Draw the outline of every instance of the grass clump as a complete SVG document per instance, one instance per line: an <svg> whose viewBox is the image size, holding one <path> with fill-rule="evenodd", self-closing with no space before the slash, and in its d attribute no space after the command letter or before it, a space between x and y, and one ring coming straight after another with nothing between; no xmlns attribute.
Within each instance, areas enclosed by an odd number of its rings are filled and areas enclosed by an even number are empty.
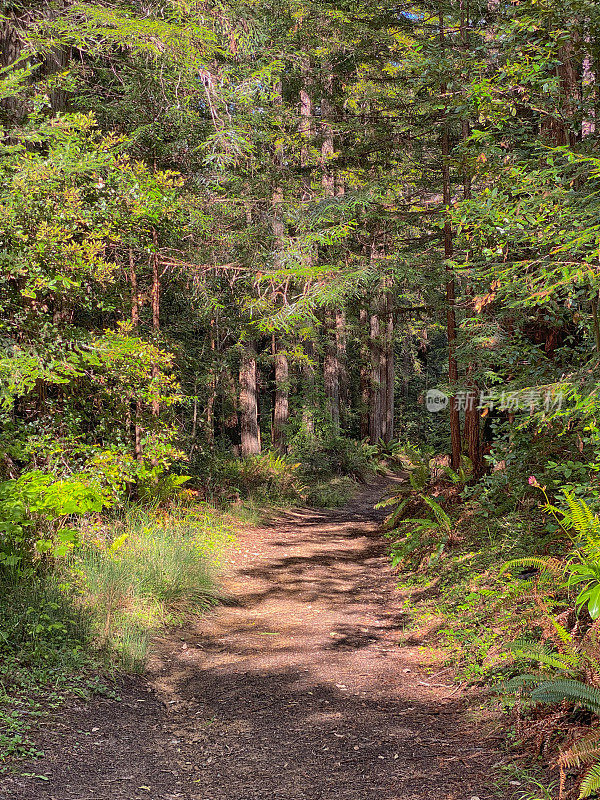
<svg viewBox="0 0 600 800"><path fill-rule="evenodd" d="M94 633L103 647L122 668L135 671L143 670L150 638L157 631L166 626L181 623L186 615L202 612L217 599L218 594L213 575L213 568L223 546L232 538L231 529L222 516L208 507L202 506L192 509L179 508L166 513L133 508L120 520L104 529L88 531L82 547L73 553L67 571L76 581L81 603L92 616Z"/></svg>
<svg viewBox="0 0 600 800"><path fill-rule="evenodd" d="M178 506L169 510L132 508L110 521L99 516L80 527L77 545L63 559L42 559L26 569L16 568L0 572L0 771L19 758L30 758L39 755L28 734L41 717L53 711L69 696L85 698L98 694L115 697L114 678L120 672L141 672L145 665L152 636L168 625L181 623L187 615L200 613L218 598L214 572L224 548L233 540L233 520L209 505Z"/></svg>

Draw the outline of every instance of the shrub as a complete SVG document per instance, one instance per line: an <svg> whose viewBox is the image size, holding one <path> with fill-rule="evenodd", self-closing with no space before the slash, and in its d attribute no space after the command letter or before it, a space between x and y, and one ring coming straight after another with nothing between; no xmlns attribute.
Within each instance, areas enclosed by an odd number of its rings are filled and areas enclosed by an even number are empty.
<svg viewBox="0 0 600 800"><path fill-rule="evenodd" d="M82 478L57 480L51 475L36 470L24 474L16 480L11 480L0 483L0 567L20 570L30 564L35 555L49 552L55 556L63 556L68 552L76 537L74 531L63 525L69 516L101 511L105 502L99 489Z"/></svg>
<svg viewBox="0 0 600 800"><path fill-rule="evenodd" d="M356 483L348 476L337 476L326 480L313 482L307 488L305 494L305 502L310 506L318 508L335 508L343 505L351 499L356 489Z"/></svg>
<svg viewBox="0 0 600 800"><path fill-rule="evenodd" d="M376 464L374 457L377 449L363 442L359 442L338 436L333 436L328 439L309 435L301 431L290 443L290 455L300 463L299 474L309 477L325 477L333 475L346 475L363 481L368 475L376 470Z"/></svg>
<svg viewBox="0 0 600 800"><path fill-rule="evenodd" d="M6 658L18 654L19 661L34 666L41 664L49 668L54 664L78 659L78 653L91 641L90 618L85 611L72 602L68 586L61 585L53 575L39 575L33 582L29 577L16 576L13 581L6 579L0 584L0 653Z"/></svg>
<svg viewBox="0 0 600 800"><path fill-rule="evenodd" d="M301 498L303 489L299 474L299 465L290 459L272 452L266 452L261 454L244 458L233 458L228 454L216 454L205 464L206 476L204 480L209 495L232 500L240 498L251 499L261 502L295 501Z"/></svg>

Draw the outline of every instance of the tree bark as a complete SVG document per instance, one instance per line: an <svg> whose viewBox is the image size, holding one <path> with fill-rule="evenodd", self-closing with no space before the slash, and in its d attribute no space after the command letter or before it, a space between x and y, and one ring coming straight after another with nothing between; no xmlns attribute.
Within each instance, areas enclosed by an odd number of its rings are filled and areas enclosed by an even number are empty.
<svg viewBox="0 0 600 800"><path fill-rule="evenodd" d="M334 432L337 434L340 428L340 402L339 369L338 353L336 337L335 321L331 313L327 312L325 315L324 333L325 337L325 351L323 369L325 394L327 401L327 407Z"/></svg>
<svg viewBox="0 0 600 800"><path fill-rule="evenodd" d="M369 421L370 389L370 351L369 344L370 340L369 319L368 310L362 307L359 312L359 319L361 342L360 385L360 436L362 440L369 436L370 425Z"/></svg>
<svg viewBox="0 0 600 800"><path fill-rule="evenodd" d="M377 309L370 315L370 337L371 369L369 423L369 440L375 445L382 437L382 421L383 417L382 398L382 369L382 354L380 321Z"/></svg>
<svg viewBox="0 0 600 800"><path fill-rule="evenodd" d="M273 352L275 364L275 392L272 434L272 442L274 447L282 453L286 452L285 432L289 419L289 367L287 354L280 340L273 336Z"/></svg>
<svg viewBox="0 0 600 800"><path fill-rule="evenodd" d="M457 399L454 393L458 379L458 366L455 354L456 342L456 315L455 304L456 298L454 272L448 261L453 255L453 234L450 220L447 217L451 203L451 191L449 165L449 153L450 149L448 123L444 118L442 134L442 174L444 213L446 218L444 224L444 254L446 261L446 290L448 357L449 371L450 403L451 468L457 472L460 467L461 445L460 419ZM440 7L439 16L439 33L442 52L445 48L445 40L443 12ZM446 95L447 89L446 84L442 84L441 89L442 95Z"/></svg>
<svg viewBox="0 0 600 800"><path fill-rule="evenodd" d="M336 311L335 320L335 334L336 356L338 375L338 399L339 417L340 425L344 425L346 418L345 409L348 409L349 399L348 374L346 365L347 357L347 336L346 315L344 310Z"/></svg>
<svg viewBox="0 0 600 800"><path fill-rule="evenodd" d="M300 90L300 116L299 131L302 139L300 153L300 167L302 174L302 200L307 202L311 197L310 156L310 148L311 138L314 132L313 113L311 70L310 60L307 56L302 62L302 82ZM302 425L304 432L310 436L314 436L315 382L315 344L313 339L306 339L304 346L305 359L302 365ZM304 246L302 256L306 267L310 268L315 254L311 246Z"/></svg>
<svg viewBox="0 0 600 800"><path fill-rule="evenodd" d="M241 438L241 453L242 457L260 454L261 450L260 431L258 420L257 367L256 358L256 352L254 344L247 344L243 351L239 374L240 392L239 398Z"/></svg>
<svg viewBox="0 0 600 800"><path fill-rule="evenodd" d="M217 390L217 369L215 356L216 354L216 320L211 317L210 324L210 340L211 362L208 385L209 390L208 394L206 412L206 437L208 445L211 450L214 448L215 432L215 415L214 411L215 407Z"/></svg>
<svg viewBox="0 0 600 800"><path fill-rule="evenodd" d="M385 415L383 437L385 442L389 442L394 438L395 406L395 364L394 341L394 325L393 300L391 291L389 289L386 295L386 315L387 313L385 344L386 352L385 363L386 371L384 385L385 383Z"/></svg>
<svg viewBox="0 0 600 800"><path fill-rule="evenodd" d="M325 81L325 93L321 99L321 117L322 141L321 150L322 184L325 196L330 197L334 196L335 192L335 177L332 167L332 160L334 153L334 137L333 128L331 122L333 114L332 94L333 92L333 77L330 66L326 64L325 67L326 74Z"/></svg>
<svg viewBox="0 0 600 800"><path fill-rule="evenodd" d="M310 196L311 183L309 170L310 152L310 142L313 131L313 110L312 97L310 91L310 60L306 57L302 62L302 84L300 90L300 117L299 130L302 140L300 152L300 166L303 177L303 200L307 200Z"/></svg>

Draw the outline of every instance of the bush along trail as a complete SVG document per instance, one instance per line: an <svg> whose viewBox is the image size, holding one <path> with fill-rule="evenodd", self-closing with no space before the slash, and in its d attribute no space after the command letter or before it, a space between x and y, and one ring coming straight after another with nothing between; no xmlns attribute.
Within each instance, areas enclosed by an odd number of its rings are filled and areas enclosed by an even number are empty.
<svg viewBox="0 0 600 800"><path fill-rule="evenodd" d="M600 796L600 6L597 0L109 0L9 0L0 13L0 763L1 792L13 798L253 797L305 796L487 798L496 791L510 800L585 800ZM486 739L492 719L503 729L503 755ZM367 482L399 474L383 498ZM246 525L238 555L228 555L233 533Z"/></svg>
<svg viewBox="0 0 600 800"><path fill-rule="evenodd" d="M0 794L12 800L126 800L137 798L203 800L314 800L333 796L354 800L375 797L385 800L419 800L433 796L446 799L503 797L492 788L493 765L501 761L487 712L468 710L463 696L440 665L439 653L402 638L408 619L380 531L381 513L373 510L385 484L362 489L351 503L336 511L293 510L266 526L246 529L228 554L221 588L228 601L193 624L159 640L152 655L147 678L127 680L119 686L120 699L97 698L84 703L71 702L42 723L34 738L37 748L46 754L4 778Z"/></svg>

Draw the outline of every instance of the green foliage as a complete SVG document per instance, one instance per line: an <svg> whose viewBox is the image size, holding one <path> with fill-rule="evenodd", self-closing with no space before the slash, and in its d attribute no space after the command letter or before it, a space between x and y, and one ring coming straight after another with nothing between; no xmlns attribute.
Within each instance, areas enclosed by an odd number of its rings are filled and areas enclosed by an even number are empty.
<svg viewBox="0 0 600 800"><path fill-rule="evenodd" d="M81 515L91 512L99 512L107 502L99 488L85 480L74 478L57 481L51 476L36 470L22 474L17 480L6 481L0 484L0 567L21 570L32 564L36 555L48 553L55 557L65 556L77 541L77 534L72 528L61 526L71 515Z"/></svg>
<svg viewBox="0 0 600 800"><path fill-rule="evenodd" d="M336 476L322 481L310 481L303 490L303 502L311 507L320 508L336 508L345 505L353 496L356 492L357 486L354 480L348 476Z"/></svg>
<svg viewBox="0 0 600 800"><path fill-rule="evenodd" d="M122 666L127 669L142 670L150 636L164 625L181 620L186 613L199 613L217 600L218 595L212 575L213 549L222 547L228 535L217 515L202 516L192 510L160 515L133 508L114 529L91 529L85 534L83 546L74 552L65 568L67 579L75 582L83 604L93 619L95 633L103 646L118 653ZM221 529L219 546L213 528Z"/></svg>
<svg viewBox="0 0 600 800"><path fill-rule="evenodd" d="M291 457L296 459L299 463L299 470L304 478L312 480L333 475L346 475L362 481L376 469L375 458L378 449L363 442L359 442L340 436L311 436L301 431L290 441L289 450Z"/></svg>
<svg viewBox="0 0 600 800"><path fill-rule="evenodd" d="M412 498L405 498L399 502L397 509L386 518L386 526L389 531L387 535L394 540L391 546L392 566L397 567L416 555L422 556L430 550L427 562L430 566L440 557L452 534L453 524L451 519L438 502L420 492L417 497L431 512L430 516L422 518L399 517ZM386 503L378 504L379 508Z"/></svg>
<svg viewBox="0 0 600 800"><path fill-rule="evenodd" d="M600 716L600 690L581 681L562 677L549 680L540 680L539 675L536 681L529 681L530 696L533 702L553 705L565 701L585 709L595 716ZM600 787L600 732L594 730L592 733L579 737L576 742L560 754L559 763L562 773L567 768L587 766L580 783L578 796L580 800L594 796ZM516 683L511 688L520 688Z"/></svg>

